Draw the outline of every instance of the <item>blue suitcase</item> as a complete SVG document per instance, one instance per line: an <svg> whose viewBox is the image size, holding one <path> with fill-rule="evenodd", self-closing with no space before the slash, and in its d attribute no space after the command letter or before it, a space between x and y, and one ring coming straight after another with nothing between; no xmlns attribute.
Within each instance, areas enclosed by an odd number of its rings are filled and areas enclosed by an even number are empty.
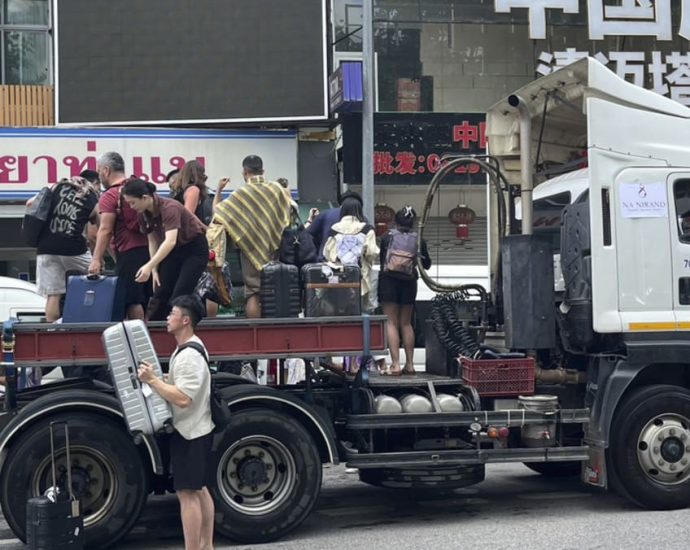
<svg viewBox="0 0 690 550"><path fill-rule="evenodd" d="M124 317L124 303L117 276L100 276L74 275L68 277L67 288L62 318L64 323L106 322L121 321Z"/></svg>

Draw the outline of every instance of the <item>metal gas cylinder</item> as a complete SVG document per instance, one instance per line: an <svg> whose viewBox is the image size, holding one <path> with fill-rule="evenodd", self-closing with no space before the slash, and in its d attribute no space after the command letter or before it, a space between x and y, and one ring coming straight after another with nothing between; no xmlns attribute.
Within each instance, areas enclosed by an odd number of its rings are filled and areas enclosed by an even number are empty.
<svg viewBox="0 0 690 550"><path fill-rule="evenodd" d="M437 394L437 399L442 412L462 412L464 409L463 405L459 398L456 396L448 394Z"/></svg>
<svg viewBox="0 0 690 550"><path fill-rule="evenodd" d="M546 420L542 423L525 425L521 431L521 442L527 447L548 447L556 445L556 414L559 408L558 397L550 395L536 395L532 396L518 396L518 407L525 410L546 413L552 413L554 420Z"/></svg>
<svg viewBox="0 0 690 550"><path fill-rule="evenodd" d="M423 396L415 394L407 394L401 398L400 402L402 406L402 411L406 413L427 413L433 411L433 407L431 401L427 398Z"/></svg>
<svg viewBox="0 0 690 550"><path fill-rule="evenodd" d="M374 401L375 406L375 410L377 414L397 414L402 412L402 407L399 401L393 397L386 395L378 395Z"/></svg>

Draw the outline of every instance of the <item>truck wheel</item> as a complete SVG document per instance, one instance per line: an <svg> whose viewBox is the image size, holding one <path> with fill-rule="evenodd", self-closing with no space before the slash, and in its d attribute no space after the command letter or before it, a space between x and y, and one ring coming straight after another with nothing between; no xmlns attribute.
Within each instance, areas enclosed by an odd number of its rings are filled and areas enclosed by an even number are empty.
<svg viewBox="0 0 690 550"><path fill-rule="evenodd" d="M690 391L681 387L662 385L655 385L638 390L627 398L616 413L612 427L609 454L609 465L616 484L622 488L622 494L641 507L653 509L678 509L690 506Z"/></svg>
<svg viewBox="0 0 690 550"><path fill-rule="evenodd" d="M476 484L484 480L485 476L485 465L469 465L465 466L424 468L407 468L403 469L383 468L370 468L359 470L360 481L372 485L380 487L411 490L429 490L440 491L456 489Z"/></svg>
<svg viewBox="0 0 690 550"><path fill-rule="evenodd" d="M319 495L322 477L322 466L318 450L311 436L301 424L291 417L278 411L262 409L250 409L234 413L220 443L215 446L215 486L212 490L216 505L216 526L220 532L238 542L247 543L268 542L283 536L301 524L311 511Z"/></svg>
<svg viewBox="0 0 690 550"><path fill-rule="evenodd" d="M576 461L564 461L562 462L528 462L522 463L528 468L546 477L574 477L580 475L582 462Z"/></svg>
<svg viewBox="0 0 690 550"><path fill-rule="evenodd" d="M22 541L26 541L26 503L28 498L42 494L52 483L49 428L51 421L68 421L69 425L72 483L75 494L81 501L81 510L84 521L87 547L100 549L115 543L127 534L139 517L147 495L147 482L141 457L125 427L98 415L79 412L47 418L32 426L11 445L0 477L0 495L3 514L11 529ZM56 431L56 464L58 485L64 493L67 489L66 458L63 433L59 427Z"/></svg>

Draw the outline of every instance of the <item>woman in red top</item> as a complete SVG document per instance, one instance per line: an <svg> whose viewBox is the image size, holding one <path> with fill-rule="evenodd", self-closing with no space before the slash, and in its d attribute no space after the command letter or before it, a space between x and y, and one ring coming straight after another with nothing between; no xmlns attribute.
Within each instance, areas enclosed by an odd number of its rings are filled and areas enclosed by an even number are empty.
<svg viewBox="0 0 690 550"><path fill-rule="evenodd" d="M205 227L198 218L181 204L173 199L163 198L156 194L155 184L138 179L131 179L123 186L122 193L125 201L138 213L142 232L148 235L150 260L140 267L136 275L136 281L141 283L153 278L154 292L147 311L147 320L165 320L170 309L169 302L180 295L193 294L196 285L206 267L208 260L208 247L205 235Z"/></svg>

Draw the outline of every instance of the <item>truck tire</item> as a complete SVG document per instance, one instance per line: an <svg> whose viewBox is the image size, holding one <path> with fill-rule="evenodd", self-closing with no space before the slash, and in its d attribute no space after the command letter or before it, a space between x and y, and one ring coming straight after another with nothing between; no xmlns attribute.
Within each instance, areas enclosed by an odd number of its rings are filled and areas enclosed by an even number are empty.
<svg viewBox="0 0 690 550"><path fill-rule="evenodd" d="M485 465L474 465L447 467L392 469L394 468L370 468L359 470L360 481L374 486L418 491L422 490L447 491L477 484L485 479Z"/></svg>
<svg viewBox="0 0 690 550"><path fill-rule="evenodd" d="M582 462L576 461L564 461L562 462L528 462L522 463L528 468L546 477L574 477L580 475Z"/></svg>
<svg viewBox="0 0 690 550"><path fill-rule="evenodd" d="M26 542L26 503L28 498L42 494L52 483L49 428L51 422L66 420L69 424L69 430L73 488L77 497L82 500L81 510L85 526L86 547L101 549L114 544L127 534L139 517L147 496L147 481L141 456L124 427L102 416L87 413L75 412L42 419L12 443L3 466L0 482L0 495L3 514L11 529L22 541ZM59 428L56 433L57 467L58 485L66 492L66 479L64 438Z"/></svg>
<svg viewBox="0 0 690 550"><path fill-rule="evenodd" d="M611 444L608 456L609 471L613 478L613 484L626 497L641 507L660 510L685 508L690 505L690 391L681 387L665 385L654 385L637 390L624 400L614 417L611 433Z"/></svg>
<svg viewBox="0 0 690 550"><path fill-rule="evenodd" d="M286 414L273 410L253 408L234 413L220 443L214 446L215 482L211 490L215 500L217 529L226 536L241 543L264 543L280 538L301 524L311 511L319 495L322 477L322 466L318 449L310 434L298 421Z"/></svg>

